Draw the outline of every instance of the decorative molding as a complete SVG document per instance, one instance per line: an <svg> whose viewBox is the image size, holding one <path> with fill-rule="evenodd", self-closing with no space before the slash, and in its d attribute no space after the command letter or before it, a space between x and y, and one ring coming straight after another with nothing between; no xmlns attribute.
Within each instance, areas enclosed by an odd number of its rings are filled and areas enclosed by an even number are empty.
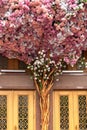
<svg viewBox="0 0 87 130"><path fill-rule="evenodd" d="M25 73L25 70L7 70L1 69L3 70L0 70L1 73Z"/></svg>

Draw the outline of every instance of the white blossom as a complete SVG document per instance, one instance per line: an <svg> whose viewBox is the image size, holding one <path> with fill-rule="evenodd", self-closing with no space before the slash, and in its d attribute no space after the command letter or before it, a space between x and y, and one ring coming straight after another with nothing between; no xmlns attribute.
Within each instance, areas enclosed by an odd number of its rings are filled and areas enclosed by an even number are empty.
<svg viewBox="0 0 87 130"><path fill-rule="evenodd" d="M43 70L40 71L43 72Z"/></svg>
<svg viewBox="0 0 87 130"><path fill-rule="evenodd" d="M10 16L11 12L9 11L8 10L5 14L5 18L6 17Z"/></svg>
<svg viewBox="0 0 87 130"><path fill-rule="evenodd" d="M59 81L58 77L56 80L57 81Z"/></svg>
<svg viewBox="0 0 87 130"><path fill-rule="evenodd" d="M50 66L46 65L46 69L47 68Z"/></svg>
<svg viewBox="0 0 87 130"><path fill-rule="evenodd" d="M44 69L44 72L46 72L46 69Z"/></svg>
<svg viewBox="0 0 87 130"><path fill-rule="evenodd" d="M34 70L37 70L37 67L34 67Z"/></svg>
<svg viewBox="0 0 87 130"><path fill-rule="evenodd" d="M53 57L53 54L51 52L50 57Z"/></svg>
<svg viewBox="0 0 87 130"><path fill-rule="evenodd" d="M38 60L37 59L34 63L34 65L41 65L42 63Z"/></svg>
<svg viewBox="0 0 87 130"><path fill-rule="evenodd" d="M37 80L36 76L34 79Z"/></svg>
<svg viewBox="0 0 87 130"><path fill-rule="evenodd" d="M41 82L41 80L38 81Z"/></svg>
<svg viewBox="0 0 87 130"><path fill-rule="evenodd" d="M41 58L40 60L43 64L44 62L44 58Z"/></svg>
<svg viewBox="0 0 87 130"><path fill-rule="evenodd" d="M46 78L49 79L49 77Z"/></svg>

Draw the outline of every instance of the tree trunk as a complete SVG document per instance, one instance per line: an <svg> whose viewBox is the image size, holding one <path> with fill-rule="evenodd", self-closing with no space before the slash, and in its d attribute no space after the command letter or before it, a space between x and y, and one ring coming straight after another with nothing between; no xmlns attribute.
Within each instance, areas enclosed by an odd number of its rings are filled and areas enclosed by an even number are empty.
<svg viewBox="0 0 87 130"><path fill-rule="evenodd" d="M41 90L36 80L34 80L36 88L40 97L40 103L41 117L41 130L48 130L49 124L49 114L50 116L49 107L49 92L53 85L53 80L54 79L50 80L49 84L48 82L47 84L48 80L43 82L42 83L43 88Z"/></svg>
<svg viewBox="0 0 87 130"><path fill-rule="evenodd" d="M41 117L41 130L48 130L49 122L49 95L44 96L43 93L40 98L40 103Z"/></svg>

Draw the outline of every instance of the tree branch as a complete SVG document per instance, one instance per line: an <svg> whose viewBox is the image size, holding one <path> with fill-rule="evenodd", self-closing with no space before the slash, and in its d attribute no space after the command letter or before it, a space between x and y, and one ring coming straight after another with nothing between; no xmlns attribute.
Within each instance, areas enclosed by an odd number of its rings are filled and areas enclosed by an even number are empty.
<svg viewBox="0 0 87 130"><path fill-rule="evenodd" d="M38 86L37 81L34 79L35 86L37 90L39 95L41 96L39 87Z"/></svg>

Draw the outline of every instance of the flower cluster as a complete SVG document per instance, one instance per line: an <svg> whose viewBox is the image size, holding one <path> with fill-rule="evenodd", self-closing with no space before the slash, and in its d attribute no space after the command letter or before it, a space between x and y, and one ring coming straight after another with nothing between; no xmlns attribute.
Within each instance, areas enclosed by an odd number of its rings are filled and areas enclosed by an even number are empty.
<svg viewBox="0 0 87 130"><path fill-rule="evenodd" d="M21 60L27 63L27 64L31 64L33 59L35 60L37 53L38 55L38 50L45 50L46 53L50 50L53 56L54 61L57 63L58 59L62 57L66 63L67 62L69 64L74 65L79 58L81 54L82 50L87 49L87 0L66 0L68 1L62 0L61 1L57 0L9 0L7 4L4 3L8 1L6 0L0 0L2 6L3 4L3 9L0 13L0 53L10 58L16 58ZM78 7L79 9L76 8Z"/></svg>
<svg viewBox="0 0 87 130"><path fill-rule="evenodd" d="M86 65L86 61L85 57L80 57L78 60L76 65L78 70L84 70L87 66Z"/></svg>
<svg viewBox="0 0 87 130"><path fill-rule="evenodd" d="M68 5L69 9L80 10L78 9L83 9L84 2L87 2L84 0L67 0Z"/></svg>
<svg viewBox="0 0 87 130"><path fill-rule="evenodd" d="M8 0L0 0L0 7L2 7L2 6L7 4Z"/></svg>
<svg viewBox="0 0 87 130"><path fill-rule="evenodd" d="M42 82L46 80L51 80L54 75L54 77L60 74L58 73L61 73L61 69L62 65L61 63L62 59L61 60L59 59L60 60L56 63L54 59L53 61L53 57L51 53L45 54L47 53L43 50L41 50L40 52L39 50L37 57L31 62L33 63L28 65L28 69L31 70L32 73L35 80L41 85Z"/></svg>

